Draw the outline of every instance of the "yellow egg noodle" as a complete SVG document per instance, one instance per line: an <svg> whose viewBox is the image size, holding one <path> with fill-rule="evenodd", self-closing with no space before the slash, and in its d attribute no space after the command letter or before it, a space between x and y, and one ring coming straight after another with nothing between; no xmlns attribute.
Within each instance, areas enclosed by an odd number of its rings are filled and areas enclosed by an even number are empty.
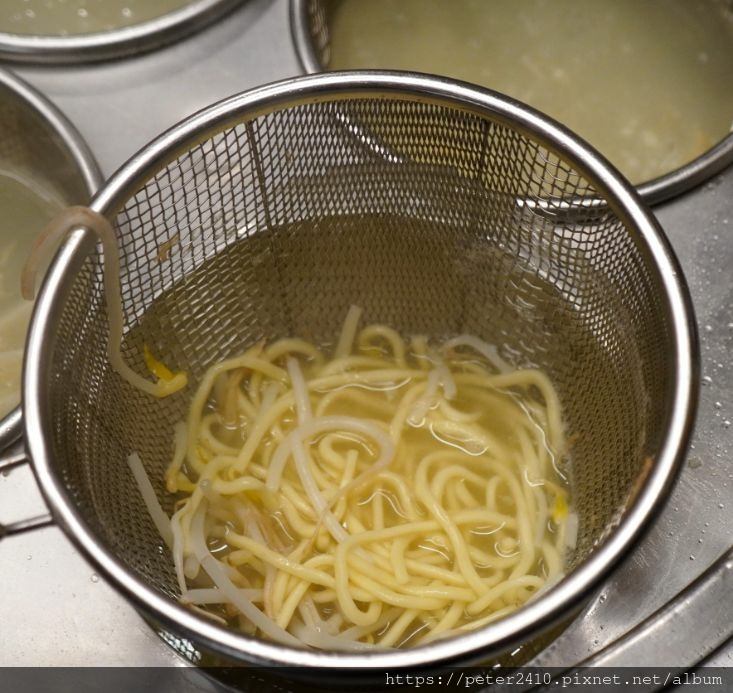
<svg viewBox="0 0 733 693"><path fill-rule="evenodd" d="M178 496L172 518L163 511L138 453L130 454L128 464L157 530L172 553L182 603L226 625L285 644L351 651L418 645L481 627L515 610L563 577L567 551L575 547L579 520L569 509L567 480L557 465L566 453L559 399L548 377L538 369L512 369L494 347L471 335L460 335L434 347L424 335L405 340L391 327L376 324L359 329L361 309L352 305L331 354L302 339L290 338L254 345L242 355L216 363L203 376L192 399L187 421L173 427L173 456L165 475L167 491ZM152 396L165 397L188 385L186 373L173 373L144 346L144 360L156 383L137 375L121 358L122 312L116 239L108 221L92 210L78 207L65 210L41 233L22 275L23 294L32 298L36 272L45 249L70 228L84 225L99 236L104 254L105 291L110 325L109 359L114 369L131 385Z"/></svg>
<svg viewBox="0 0 733 693"><path fill-rule="evenodd" d="M452 338L435 349L424 336L405 340L389 326L371 325L359 330L360 309L352 306L330 357L315 345L293 338L255 345L241 355L215 364L205 373L192 399L187 421L175 427L173 457L165 477L168 492L179 495L174 516L168 521L135 453L129 461L155 523L172 552L182 601L244 631L290 645L352 651L418 645L480 627L513 611L563 576L566 552L576 543L577 517L568 511L567 484L556 466L565 451L559 399L546 374L534 369L513 370L489 344L469 335Z"/></svg>

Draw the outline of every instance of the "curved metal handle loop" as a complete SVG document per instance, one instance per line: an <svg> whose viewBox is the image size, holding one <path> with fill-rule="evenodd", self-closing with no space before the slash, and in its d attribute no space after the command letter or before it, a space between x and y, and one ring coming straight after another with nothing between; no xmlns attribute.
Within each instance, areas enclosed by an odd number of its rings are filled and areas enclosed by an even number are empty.
<svg viewBox="0 0 733 693"><path fill-rule="evenodd" d="M7 524L0 523L0 540L8 536L19 534L52 525L54 521L50 513L49 513L17 521ZM30 460L26 453L22 450L0 459L0 473L5 474L11 470L26 464L30 464Z"/></svg>

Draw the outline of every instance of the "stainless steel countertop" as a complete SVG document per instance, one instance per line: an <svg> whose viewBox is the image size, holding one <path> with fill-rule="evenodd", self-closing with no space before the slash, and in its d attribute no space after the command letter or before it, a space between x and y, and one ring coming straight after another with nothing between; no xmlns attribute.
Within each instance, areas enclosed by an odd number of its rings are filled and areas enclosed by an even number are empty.
<svg viewBox="0 0 733 693"><path fill-rule="evenodd" d="M680 480L666 509L642 542L565 633L538 658L537 664L567 666L580 662L643 620L709 566L733 541L733 363L733 168L703 186L655 209L678 254L691 287L701 333L704 383L695 441ZM16 71L51 98L79 128L107 176L148 141L180 119L220 99L253 86L300 73L289 35L287 0L251 0L227 18L175 46L137 58L85 67L45 68L24 67ZM56 527L0 541L0 569L4 588L0 593L0 665L39 665L176 666L182 662L159 640L125 600L96 575ZM0 521L6 522L43 511L43 504L29 470L19 469L0 479ZM721 649L711 661L720 666L733 666L733 646Z"/></svg>

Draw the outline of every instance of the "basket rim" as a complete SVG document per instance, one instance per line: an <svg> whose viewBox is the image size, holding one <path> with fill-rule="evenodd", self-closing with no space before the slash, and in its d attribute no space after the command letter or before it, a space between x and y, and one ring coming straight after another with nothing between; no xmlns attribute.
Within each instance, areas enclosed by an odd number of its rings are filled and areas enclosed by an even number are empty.
<svg viewBox="0 0 733 693"><path fill-rule="evenodd" d="M102 183L103 177L94 156L80 133L67 117L44 95L29 84L8 70L0 68L0 87L9 90L18 101L35 114L58 136L60 144L75 164L76 172L90 199ZM19 405L0 419L0 452L4 451L21 437L23 428L21 406Z"/></svg>
<svg viewBox="0 0 733 693"><path fill-rule="evenodd" d="M27 35L0 31L0 58L14 62L44 64L74 64L98 61L141 53L155 49L184 37L214 21L246 0L193 0L189 4L160 16L140 23L108 31L66 36L38 35Z"/></svg>
<svg viewBox="0 0 733 693"><path fill-rule="evenodd" d="M649 205L655 205L680 195L700 185L733 164L733 130L704 152L689 162L652 179L634 185L641 196ZM291 37L299 64L304 74L319 74L327 68L321 63L311 37L309 26L308 0L290 0L289 19Z"/></svg>
<svg viewBox="0 0 733 693"><path fill-rule="evenodd" d="M96 196L91 208L111 218L122 201L163 164L212 133L288 105L344 98L403 98L445 104L510 122L564 155L594 182L652 258L663 293L661 303L669 324L669 358L674 367L673 395L667 412L660 452L630 509L602 545L560 583L513 614L472 633L412 649L364 654L306 651L256 639L225 629L177 604L141 580L105 547L77 510L56 466L50 442L51 421L44 405L56 324L76 267L95 246L89 234L78 228L60 249L37 301L28 340L24 376L24 414L26 439L39 484L55 518L74 543L129 600L159 621L198 643L235 658L266 665L343 668L396 668L447 664L478 659L497 653L550 625L579 605L634 545L663 504L681 466L693 428L699 390L700 358L693 307L680 265L662 229L631 186L600 155L566 129L533 109L496 93L441 78L411 73L383 72L343 72L301 77L274 83L231 97L199 112L160 136L128 161Z"/></svg>

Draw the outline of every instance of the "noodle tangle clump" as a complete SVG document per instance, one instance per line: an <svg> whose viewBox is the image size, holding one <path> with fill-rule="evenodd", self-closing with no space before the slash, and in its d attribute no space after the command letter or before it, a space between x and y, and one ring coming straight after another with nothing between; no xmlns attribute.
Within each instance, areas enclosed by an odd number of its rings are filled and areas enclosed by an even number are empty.
<svg viewBox="0 0 733 693"><path fill-rule="evenodd" d="M217 363L205 373L192 400L187 420L175 428L173 457L165 476L168 492L179 495L172 519L163 514L136 454L128 460L156 525L172 551L182 602L244 632L294 646L353 651L418 645L475 629L512 612L563 577L567 552L576 543L577 519L569 509L568 487L560 464L566 454L559 401L551 382L540 369L512 369L491 345L465 334L438 345L419 335L407 340L385 324L359 328L361 310L352 306L335 345L327 351L299 338L255 345L240 356Z"/></svg>

